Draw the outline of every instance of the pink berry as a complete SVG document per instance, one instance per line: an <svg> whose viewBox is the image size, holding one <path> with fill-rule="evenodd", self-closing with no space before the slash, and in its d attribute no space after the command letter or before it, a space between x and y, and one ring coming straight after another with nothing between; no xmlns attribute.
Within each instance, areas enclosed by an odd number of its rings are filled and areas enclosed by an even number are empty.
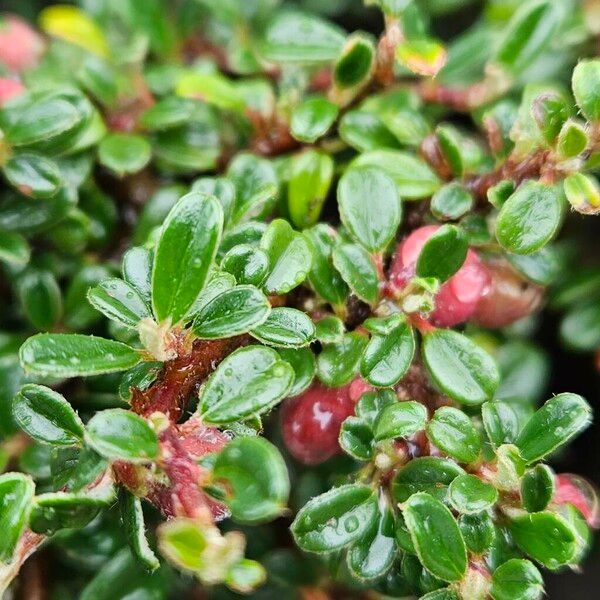
<svg viewBox="0 0 600 600"><path fill-rule="evenodd" d="M339 452L338 438L342 422L354 413L354 402L351 397L351 391L352 383L338 388L329 388L319 383L314 383L307 391L296 397L289 399L284 403L281 416L283 436L286 445L291 454L303 464L314 465L321 463L330 458Z"/></svg>
<svg viewBox="0 0 600 600"><path fill-rule="evenodd" d="M25 91L25 87L18 81L13 79L8 78L0 77L0 107L1 107L12 98L19 95Z"/></svg>
<svg viewBox="0 0 600 600"><path fill-rule="evenodd" d="M447 281L442 285L435 299L435 308L428 319L432 324L442 327L450 327L469 320L474 314L478 301L485 292L489 284L489 276L483 263L475 251L469 248L465 261L459 270ZM399 244L391 265L388 286L393 295L397 290L402 290L415 275L416 263L420 253L427 240L437 231L438 225L426 225L412 232L404 241Z"/></svg>
<svg viewBox="0 0 600 600"><path fill-rule="evenodd" d="M576 475L566 473L557 475L555 479L556 484L556 488L553 500L555 504L562 504L569 503L576 507L582 514L591 527L597 527L599 524L599 512L598 499L594 489L587 481Z"/></svg>
<svg viewBox="0 0 600 600"><path fill-rule="evenodd" d="M44 42L41 36L25 21L14 15L7 14L0 17L0 63L10 70L16 72L20 72L36 65L40 57L44 50Z"/></svg>

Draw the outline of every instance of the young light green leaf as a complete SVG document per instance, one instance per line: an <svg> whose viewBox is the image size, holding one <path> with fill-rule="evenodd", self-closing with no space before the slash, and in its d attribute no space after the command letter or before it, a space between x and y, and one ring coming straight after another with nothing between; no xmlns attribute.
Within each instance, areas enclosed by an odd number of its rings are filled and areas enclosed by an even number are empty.
<svg viewBox="0 0 600 600"><path fill-rule="evenodd" d="M265 322L271 310L268 300L260 290L250 285L240 285L219 294L204 305L196 314L192 327L193 334L202 339L214 339L230 337L245 333Z"/></svg>
<svg viewBox="0 0 600 600"><path fill-rule="evenodd" d="M574 96L577 104L586 118L592 121L596 121L600 120L600 60L596 58L579 61L573 72L572 79L572 87Z"/></svg>
<svg viewBox="0 0 600 600"><path fill-rule="evenodd" d="M269 259L269 272L263 284L264 290L270 294L284 294L290 291L304 281L310 271L312 260L312 253L308 243L302 235L292 229L288 222L282 219L276 219L270 223L261 240L261 247L266 253Z"/></svg>
<svg viewBox="0 0 600 600"><path fill-rule="evenodd" d="M552 398L533 414L521 432L516 442L522 457L528 462L534 462L544 457L568 441L587 427L591 421L591 409L588 403L579 395L568 393L563 393Z"/></svg>
<svg viewBox="0 0 600 600"><path fill-rule="evenodd" d="M254 524L269 521L281 515L285 508L289 494L289 480L286 467L281 455L275 446L263 438L257 437L238 437L227 444L218 455L213 468L213 481L224 481L228 491L226 501L231 511L232 518L240 522Z"/></svg>
<svg viewBox="0 0 600 600"><path fill-rule="evenodd" d="M457 408L445 406L436 410L434 415L427 425L427 436L438 448L459 462L468 463L475 461L479 454L481 446L479 433L467 415Z"/></svg>
<svg viewBox="0 0 600 600"><path fill-rule="evenodd" d="M500 378L497 367L493 359L486 352L467 337L455 331L443 329L437 329L425 335L422 350L424 362L432 378L438 387L456 401L469 405L477 405L492 397L499 383Z"/></svg>
<svg viewBox="0 0 600 600"><path fill-rule="evenodd" d="M40 376L67 377L87 376L126 370L137 364L142 359L138 351L123 343L98 337L76 334L39 334L28 339L20 348L19 355L22 367L27 371Z"/></svg>
<svg viewBox="0 0 600 600"><path fill-rule="evenodd" d="M338 487L312 499L301 508L291 526L291 531L298 546L305 551L319 553L328 553L345 547L362 537L376 522L379 513L376 496L373 490L366 485L356 484L350 484Z"/></svg>
<svg viewBox="0 0 600 600"><path fill-rule="evenodd" d="M265 344L280 347L299 347L309 345L315 338L315 327L310 318L303 312L296 309L285 307L278 307L273 309L263 323L256 327L250 332L253 337Z"/></svg>
<svg viewBox="0 0 600 600"><path fill-rule="evenodd" d="M88 291L87 297L90 304L110 319L126 327L135 328L142 319L151 317L150 309L146 303L133 286L118 278L113 278L104 281Z"/></svg>
<svg viewBox="0 0 600 600"><path fill-rule="evenodd" d="M2 532L0 539L0 561L6 563L10 561L18 541L28 521L32 501L34 496L35 486L31 478L21 473L5 473L0 476L0 528Z"/></svg>
<svg viewBox="0 0 600 600"><path fill-rule="evenodd" d="M79 443L83 440L84 428L83 423L71 406L62 395L44 386L32 384L26 384L13 399L12 410L13 418L22 430L38 442L59 446L68 446Z"/></svg>
<svg viewBox="0 0 600 600"><path fill-rule="evenodd" d="M157 435L145 419L132 412L122 409L109 409L95 413L86 426L86 441L95 451L106 458L113 460L122 460L130 462L146 462L157 457L159 448Z"/></svg>
<svg viewBox="0 0 600 600"><path fill-rule="evenodd" d="M393 238L400 223L402 212L401 202L394 182L384 171L374 167L348 169L339 182L337 193L341 220L352 236L370 252L377 252L383 250Z"/></svg>
<svg viewBox="0 0 600 600"><path fill-rule="evenodd" d="M467 554L466 547L457 523L452 514L444 504L429 494L421 492L411 496L402 509L404 519L420 561L433 575L444 581L452 582L461 580L467 569Z"/></svg>
<svg viewBox="0 0 600 600"><path fill-rule="evenodd" d="M209 423L228 423L266 412L287 395L294 381L294 372L291 366L284 362L275 351L269 348L257 346L249 346L237 350L228 356L210 377L201 392L198 410L203 420Z"/></svg>
<svg viewBox="0 0 600 600"><path fill-rule="evenodd" d="M375 422L373 430L376 441L391 439L408 437L425 428L427 417L427 410L425 406L418 402L409 400L394 403L387 406L380 412Z"/></svg>
<svg viewBox="0 0 600 600"><path fill-rule="evenodd" d="M171 210L164 223L160 238L157 245L152 274L152 301L155 314L160 321L171 318L173 324L179 322L185 315L203 288L219 244L223 222L223 212L218 200L195 191L182 197Z"/></svg>

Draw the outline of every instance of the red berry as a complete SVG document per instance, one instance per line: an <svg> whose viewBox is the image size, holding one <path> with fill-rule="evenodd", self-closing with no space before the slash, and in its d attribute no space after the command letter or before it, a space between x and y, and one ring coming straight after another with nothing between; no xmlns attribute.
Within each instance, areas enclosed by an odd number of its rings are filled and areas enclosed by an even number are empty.
<svg viewBox="0 0 600 600"><path fill-rule="evenodd" d="M473 315L480 299L487 289L489 284L489 276L483 263L475 251L469 248L465 261L459 270L447 281L442 285L435 299L435 308L428 319L432 324L442 327L450 327L469 320ZM413 231L398 247L390 268L389 287L392 291L403 289L414 276L418 257L427 240L438 230L438 225L428 225Z"/></svg>
<svg viewBox="0 0 600 600"><path fill-rule="evenodd" d="M12 98L22 93L25 89L23 85L18 81L13 79L0 77L0 108L8 101Z"/></svg>
<svg viewBox="0 0 600 600"><path fill-rule="evenodd" d="M599 524L599 512L598 499L595 491L589 483L579 476L566 473L562 474L556 475L556 490L552 501L557 504L561 504L568 503L574 505L582 514L591 527L597 527Z"/></svg>
<svg viewBox="0 0 600 600"><path fill-rule="evenodd" d="M337 388L329 388L319 383L315 383L304 393L285 402L281 413L283 438L290 453L299 461L308 465L314 465L325 461L339 452L338 438L342 422L349 416L354 414L354 402L351 396L351 390L353 383Z"/></svg>
<svg viewBox="0 0 600 600"><path fill-rule="evenodd" d="M14 15L5 15L0 17L0 63L10 70L15 72L19 72L32 67L36 65L44 49L44 43L42 37L26 22L20 18Z"/></svg>

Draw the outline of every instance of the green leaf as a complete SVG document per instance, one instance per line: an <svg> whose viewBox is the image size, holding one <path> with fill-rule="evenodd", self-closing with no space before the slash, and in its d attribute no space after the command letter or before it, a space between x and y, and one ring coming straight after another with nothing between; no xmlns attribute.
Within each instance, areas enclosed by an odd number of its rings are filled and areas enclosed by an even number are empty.
<svg viewBox="0 0 600 600"><path fill-rule="evenodd" d="M144 568L151 572L159 568L160 562L150 547L146 537L144 517L140 499L126 490L122 490L119 501L121 519L131 551Z"/></svg>
<svg viewBox="0 0 600 600"><path fill-rule="evenodd" d="M507 259L515 269L529 280L539 285L546 286L555 281L560 272L561 267L558 255L554 247L548 245L543 247L540 251L526 255L507 254Z"/></svg>
<svg viewBox="0 0 600 600"><path fill-rule="evenodd" d="M86 426L86 441L95 451L106 458L113 460L124 460L130 462L146 462L157 457L159 448L157 435L145 419L129 411L122 409L110 409L95 413Z"/></svg>
<svg viewBox="0 0 600 600"><path fill-rule="evenodd" d="M405 323L403 323L385 335L376 334L372 336L361 359L361 375L371 384L380 387L393 386L404 376L411 364L415 350L415 340L413 330Z"/></svg>
<svg viewBox="0 0 600 600"><path fill-rule="evenodd" d="M444 406L436 410L433 417L427 425L427 436L438 448L459 462L468 463L474 462L479 455L481 444L479 434L469 417L458 408Z"/></svg>
<svg viewBox="0 0 600 600"><path fill-rule="evenodd" d="M473 205L473 198L469 191L458 182L454 182L446 185L439 189L432 197L430 208L433 215L440 220L454 220L458 219L470 211Z"/></svg>
<svg viewBox="0 0 600 600"><path fill-rule="evenodd" d="M394 533L394 520L392 512L387 508L378 516L377 523L364 537L353 545L347 555L347 562L350 572L361 581L372 580L382 577L391 567L397 555L397 551Z"/></svg>
<svg viewBox="0 0 600 600"><path fill-rule="evenodd" d="M514 403L506 401L497 400L483 404L482 409L482 417L484 426L488 437L493 446L496 448L504 444L511 444L515 443L521 429L523 422L523 415L528 418L527 414L518 410Z"/></svg>
<svg viewBox="0 0 600 600"><path fill-rule="evenodd" d="M467 547L470 551L480 555L490 548L494 542L497 534L495 525L489 511L485 511L473 514L462 514L459 518L459 526Z"/></svg>
<svg viewBox="0 0 600 600"><path fill-rule="evenodd" d="M309 149L291 158L290 175L287 187L288 209L292 223L299 228L304 228L315 224L318 220L324 203L327 197L334 173L334 161L328 154L315 150Z"/></svg>
<svg viewBox="0 0 600 600"><path fill-rule="evenodd" d="M287 396L295 396L306 390L309 386L313 379L316 371L316 361L313 352L308 348L278 348L277 351L281 358L293 368L295 376L293 384Z"/></svg>
<svg viewBox="0 0 600 600"><path fill-rule="evenodd" d="M105 137L100 143L98 149L98 159L101 164L120 176L137 172L144 168L149 162L151 158L152 150L150 143L143 136L121 133L114 133Z"/></svg>
<svg viewBox="0 0 600 600"><path fill-rule="evenodd" d="M218 455L213 470L213 480L225 482L228 492L226 499L233 519L239 522L253 524L269 521L280 516L285 509L289 494L290 485L286 467L283 458L275 446L263 438L255 437L240 437L230 441Z"/></svg>
<svg viewBox="0 0 600 600"><path fill-rule="evenodd" d="M362 354L367 343L365 336L355 333L350 333L345 335L341 341L331 344L327 344L317 358L317 373L320 380L326 385L332 387L339 387L349 382L355 375L358 370Z"/></svg>
<svg viewBox="0 0 600 600"><path fill-rule="evenodd" d="M137 364L141 358L139 352L123 343L98 337L76 334L39 334L28 339L20 348L19 355L22 367L27 371L40 376L65 377L87 376L126 370Z"/></svg>
<svg viewBox="0 0 600 600"><path fill-rule="evenodd" d="M284 362L275 351L269 348L257 346L248 346L237 350L228 356L210 377L201 392L198 412L206 423L228 423L264 413L270 409L288 394L294 381L294 372L291 366Z"/></svg>
<svg viewBox="0 0 600 600"><path fill-rule="evenodd" d="M563 182L563 189L569 203L573 209L583 214L597 214L600 210L600 187L596 178L591 175L576 172L570 174Z"/></svg>
<svg viewBox="0 0 600 600"><path fill-rule="evenodd" d="M572 79L572 87L574 96L577 104L586 118L592 121L596 121L600 120L600 60L594 59L581 60L576 66L573 72Z"/></svg>
<svg viewBox="0 0 600 600"><path fill-rule="evenodd" d="M467 554L466 547L457 523L452 514L444 504L429 494L421 492L411 496L402 509L404 519L420 561L433 575L444 581L460 581L467 571Z"/></svg>
<svg viewBox="0 0 600 600"><path fill-rule="evenodd" d="M498 492L493 486L483 481L477 476L469 474L465 474L454 479L450 485L448 498L450 503L458 512L468 514L477 513L492 507L496 502L498 498Z"/></svg>
<svg viewBox="0 0 600 600"><path fill-rule="evenodd" d="M333 316L325 316L317 321L315 325L316 335L316 339L323 343L335 343L341 341L345 332L345 327L343 321L337 317Z"/></svg>
<svg viewBox="0 0 600 600"><path fill-rule="evenodd" d="M363 393L356 404L355 410L355 414L372 428L380 412L388 406L398 402L398 398L395 392L390 389L382 389L375 391L368 391Z"/></svg>
<svg viewBox="0 0 600 600"><path fill-rule="evenodd" d="M439 147L443 157L450 167L454 176L461 177L468 165L466 164L468 159L466 155L466 138L457 128L449 124L441 124L436 127L435 133Z"/></svg>
<svg viewBox="0 0 600 600"><path fill-rule="evenodd" d="M560 325L560 336L562 341L570 348L581 351L594 351L600 346L600 305L596 302L586 306L574 306L565 316Z"/></svg>
<svg viewBox="0 0 600 600"><path fill-rule="evenodd" d="M214 339L230 337L242 334L265 322L269 315L271 309L268 300L260 290L253 286L247 285L241 285L225 291L217 295L204 305L196 314L192 327L193 334L201 339Z"/></svg>
<svg viewBox="0 0 600 600"><path fill-rule="evenodd" d="M293 137L302 142L311 143L326 134L334 122L337 117L339 110L338 106L322 97L315 97L302 101L293 111L291 117L291 133Z"/></svg>
<svg viewBox="0 0 600 600"><path fill-rule="evenodd" d="M235 186L232 181L225 177L201 177L193 182L192 186L190 191L203 193L207 195L216 197L222 207L224 215L224 227L227 228L232 217L236 202L236 191Z"/></svg>
<svg viewBox="0 0 600 600"><path fill-rule="evenodd" d="M367 83L370 77L375 62L376 52L375 46L371 38L359 32L351 35L347 40L343 50L336 63L333 72L333 80L337 88L344 90L355 88L359 88Z"/></svg>
<svg viewBox="0 0 600 600"><path fill-rule="evenodd" d="M267 25L261 49L262 56L268 61L280 63L316 63L333 61L338 55L342 48L345 38L344 33L334 25L315 16L298 12L286 11L277 14Z"/></svg>
<svg viewBox="0 0 600 600"><path fill-rule="evenodd" d="M123 279L134 288L147 305L151 305L151 288L152 256L148 249L140 247L133 247L126 252L123 257L122 268Z"/></svg>
<svg viewBox="0 0 600 600"><path fill-rule="evenodd" d="M422 350L424 362L435 384L445 393L456 401L469 405L477 405L492 397L499 383L499 375L497 367L493 359L481 348L467 337L453 330L438 329L425 335Z"/></svg>
<svg viewBox="0 0 600 600"><path fill-rule="evenodd" d="M291 526L291 530L297 545L306 552L327 553L343 548L355 541L361 539L364 535L376 522L378 515L378 508L376 495L369 486L358 484L350 484L335 488L310 500L306 505L301 508Z"/></svg>
<svg viewBox="0 0 600 600"><path fill-rule="evenodd" d="M18 233L14 233L3 231L0 241L0 260L10 265L23 266L29 262L31 254L31 250L28 242L23 236Z"/></svg>
<svg viewBox="0 0 600 600"><path fill-rule="evenodd" d="M398 502L404 502L413 494L417 492L425 492L442 500L446 497L448 486L456 477L466 472L453 460L435 457L419 457L410 461L398 471L393 481L393 489L394 499Z"/></svg>
<svg viewBox="0 0 600 600"><path fill-rule="evenodd" d="M84 428L82 421L62 395L44 386L32 384L27 384L21 388L20 392L14 397L12 407L12 415L19 427L31 437L38 442L59 446L78 444L83 440Z"/></svg>
<svg viewBox="0 0 600 600"><path fill-rule="evenodd" d="M568 525L567 521L557 514L547 511L520 515L514 518L509 525L509 529L517 546L526 554L548 568L555 569L570 562L577 551L577 541L574 530Z"/></svg>
<svg viewBox="0 0 600 600"><path fill-rule="evenodd" d="M357 460L365 461L370 460L373 456L373 433L369 424L362 419L351 416L345 419L341 427L339 437L339 445L346 453Z"/></svg>
<svg viewBox="0 0 600 600"><path fill-rule="evenodd" d="M190 72L185 74L178 80L175 91L179 96L186 97L197 98L209 104L225 110L243 110L244 103L236 87L230 79L220 74L219 72L211 73Z"/></svg>
<svg viewBox="0 0 600 600"><path fill-rule="evenodd" d="M19 276L16 282L16 291L26 317L37 329L46 330L51 329L58 321L62 313L62 300L61 291L55 277L50 271L34 268L29 268Z"/></svg>
<svg viewBox="0 0 600 600"><path fill-rule="evenodd" d="M337 193L341 220L352 235L361 245L370 252L377 252L383 250L394 237L402 216L402 206L394 182L384 171L374 167L367 168L352 168L347 170L339 182Z"/></svg>
<svg viewBox="0 0 600 600"><path fill-rule="evenodd" d="M174 325L183 318L204 286L218 247L223 223L223 214L221 206L215 198L196 192L192 192L182 197L171 210L164 223L160 238L157 245L152 274L152 299L155 315L161 321L170 317Z"/></svg>
<svg viewBox="0 0 600 600"><path fill-rule="evenodd" d="M224 581L227 586L234 591L241 594L248 594L265 582L267 578L267 573L262 564L257 561L247 559L243 559L228 569L227 574Z"/></svg>
<svg viewBox="0 0 600 600"><path fill-rule="evenodd" d="M315 327L310 318L306 314L299 310L286 307L277 307L272 310L264 322L250 332L252 336L265 344L280 347L296 347L305 346L311 343L315 338Z"/></svg>
<svg viewBox="0 0 600 600"><path fill-rule="evenodd" d="M333 264L345 282L356 296L360 299L370 304L374 304L379 296L379 279L376 267L371 257L367 251L360 246L356 244L345 243L338 246L334 249L332 257Z"/></svg>
<svg viewBox="0 0 600 600"><path fill-rule="evenodd" d="M373 431L376 442L388 439L403 438L409 437L424 428L427 420L427 410L425 406L419 402L407 400L394 403L384 407L378 416L375 422Z"/></svg>
<svg viewBox="0 0 600 600"><path fill-rule="evenodd" d="M128 283L118 278L113 278L104 281L88 291L87 297L90 304L110 319L126 327L135 328L142 319L151 317L150 309L144 300L138 293L135 288Z"/></svg>
<svg viewBox="0 0 600 600"><path fill-rule="evenodd" d="M505 27L503 34L497 46L492 60L511 74L516 75L533 61L549 44L559 22L559 11L551 0L535 0L537 1L523 3L513 15L509 22Z"/></svg>
<svg viewBox="0 0 600 600"><path fill-rule="evenodd" d="M412 40L404 40L396 47L396 57L400 63L414 73L425 76L433 77L442 69L446 61L446 53L444 47L439 43L430 39L416 39Z"/></svg>
<svg viewBox="0 0 600 600"><path fill-rule="evenodd" d="M440 186L440 182L437 176L426 163L414 155L406 152L387 150L377 150L362 154L351 163L350 168L361 167L375 167L383 170L394 180L399 196L403 199L409 200L427 197L435 193Z"/></svg>
<svg viewBox="0 0 600 600"><path fill-rule="evenodd" d="M11 184L26 196L37 199L47 199L52 197L57 193L63 182L60 171L55 163L44 157L33 154L18 154L7 160L3 167L4 174Z"/></svg>
<svg viewBox="0 0 600 600"><path fill-rule="evenodd" d="M197 100L175 96L166 96L142 113L140 119L140 123L146 129L150 131L162 130L183 125L194 117L198 103Z"/></svg>
<svg viewBox="0 0 600 600"><path fill-rule="evenodd" d="M343 141L352 147L362 152L366 152L383 148L389 148L394 149L400 146L399 142L378 116L369 112L362 110L350 110L342 116L339 123L338 130L338 134Z"/></svg>
<svg viewBox="0 0 600 600"><path fill-rule="evenodd" d="M447 224L440 227L425 243L418 257L416 265L416 274L420 277L428 278L429 277L436 278L441 282L446 281L460 269L466 259L468 248L468 241L464 232L459 227Z"/></svg>
<svg viewBox="0 0 600 600"><path fill-rule="evenodd" d="M526 472L521 481L521 496L524 508L529 512L538 512L545 509L553 498L555 490L555 475L547 465L539 464Z"/></svg>
<svg viewBox="0 0 600 600"><path fill-rule="evenodd" d="M2 533L0 537L0 560L5 563L10 561L18 541L28 521L35 488L33 481L30 477L20 473L5 473L0 476L0 526Z"/></svg>
<svg viewBox="0 0 600 600"><path fill-rule="evenodd" d="M516 254L529 254L537 251L549 242L555 235L559 227L562 215L562 205L555 188L533 181L527 181L518 188L508 199L501 208L496 224L496 236L500 244L507 250Z"/></svg>
<svg viewBox="0 0 600 600"><path fill-rule="evenodd" d="M259 248L254 247L249 244L238 244L226 253L221 262L221 268L225 271L233 275L238 283L260 286L264 280L267 274L269 266L269 260L267 254Z"/></svg>
<svg viewBox="0 0 600 600"><path fill-rule="evenodd" d="M538 600L544 595L543 581L542 577L537 568L528 560L513 558L501 565L493 572L492 579L492 586L490 590L490 594L493 600Z"/></svg>
<svg viewBox="0 0 600 600"><path fill-rule="evenodd" d="M236 284L235 277L227 273L214 270L210 275L205 285L200 293L197 297L185 316L185 320L190 320L211 301L218 296L226 291L233 289Z"/></svg>
<svg viewBox="0 0 600 600"><path fill-rule="evenodd" d="M533 414L521 432L516 443L524 460L530 463L539 460L567 442L573 437L590 425L591 421L591 409L588 403L579 395L568 393L563 393L552 398Z"/></svg>
<svg viewBox="0 0 600 600"><path fill-rule="evenodd" d="M266 253L269 259L269 272L263 284L264 290L270 294L286 294L305 280L310 270L312 261L312 253L307 241L300 233L294 231L286 220L276 219L270 223L261 240L261 247Z"/></svg>
<svg viewBox="0 0 600 600"><path fill-rule="evenodd" d="M588 145L589 141L587 132L583 124L572 119L568 119L562 127L557 141L557 150L560 157L564 159L574 158L584 151Z"/></svg>

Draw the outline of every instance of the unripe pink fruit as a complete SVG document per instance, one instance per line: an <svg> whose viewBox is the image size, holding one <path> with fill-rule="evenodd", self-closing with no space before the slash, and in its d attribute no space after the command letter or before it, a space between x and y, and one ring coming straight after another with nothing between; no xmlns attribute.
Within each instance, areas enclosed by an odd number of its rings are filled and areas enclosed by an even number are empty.
<svg viewBox="0 0 600 600"><path fill-rule="evenodd" d="M459 270L442 285L435 299L435 308L428 320L436 326L445 327L450 327L469 320L474 314L477 304L489 285L489 275L485 266L475 251L469 248L465 261ZM428 225L413 231L404 241L399 244L391 265L389 279L389 288L392 292L403 289L415 275L416 263L423 246L439 227L435 225Z"/></svg>
<svg viewBox="0 0 600 600"><path fill-rule="evenodd" d="M557 475L555 479L556 487L553 502L557 504L569 503L576 507L582 514L591 527L596 527L600 524L599 513L598 499L594 490L588 482L576 475L566 473Z"/></svg>
<svg viewBox="0 0 600 600"><path fill-rule="evenodd" d="M17 96L25 91L25 87L18 81L13 79L8 78L0 77L0 108L7 102L14 97Z"/></svg>
<svg viewBox="0 0 600 600"><path fill-rule="evenodd" d="M20 72L36 65L44 49L44 42L41 36L25 21L14 15L7 14L0 16L0 63L10 70L16 72Z"/></svg>
<svg viewBox="0 0 600 600"><path fill-rule="evenodd" d="M329 388L320 383L315 383L306 391L300 395L289 399L284 403L281 414L283 438L290 453L300 462L307 465L315 465L323 462L339 452L338 438L342 422L349 416L353 415L355 403L360 396L356 382L337 388Z"/></svg>

